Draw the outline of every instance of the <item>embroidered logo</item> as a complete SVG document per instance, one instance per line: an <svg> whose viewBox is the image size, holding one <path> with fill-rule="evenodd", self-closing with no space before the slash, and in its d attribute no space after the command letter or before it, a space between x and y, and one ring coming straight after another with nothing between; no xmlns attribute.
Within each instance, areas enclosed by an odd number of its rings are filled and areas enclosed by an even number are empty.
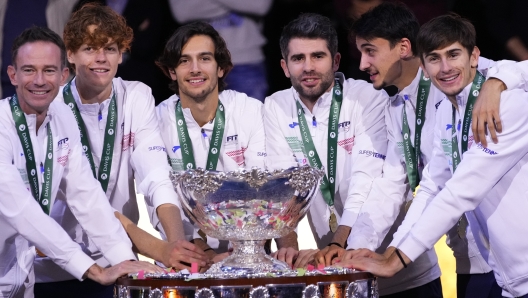
<svg viewBox="0 0 528 298"><path fill-rule="evenodd" d="M350 137L352 138L343 139L345 140L338 141L338 145L345 149L348 154L351 154L354 144L354 137Z"/></svg>
<svg viewBox="0 0 528 298"><path fill-rule="evenodd" d="M245 162L244 155L244 153L247 149L247 147L242 147L241 149L232 151L226 152L226 156L227 155L233 159L238 165L239 166L244 166Z"/></svg>

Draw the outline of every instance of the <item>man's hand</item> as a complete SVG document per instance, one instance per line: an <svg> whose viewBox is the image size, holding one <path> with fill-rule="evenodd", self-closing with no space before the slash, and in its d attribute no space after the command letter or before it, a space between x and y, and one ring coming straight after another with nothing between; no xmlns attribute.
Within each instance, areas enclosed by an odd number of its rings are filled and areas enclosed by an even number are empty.
<svg viewBox="0 0 528 298"><path fill-rule="evenodd" d="M309 263L313 263L315 254L320 250L314 249L303 250L299 251L291 247L286 248L282 248L270 255L280 261L286 262L291 268L302 268L306 267Z"/></svg>
<svg viewBox="0 0 528 298"><path fill-rule="evenodd" d="M143 269L147 273L161 273L164 271L159 267L148 262L140 261L124 261L116 265L108 268L103 268L96 264L92 265L85 274L85 278L86 277L93 280L103 285L110 285L114 283L116 279L124 275L131 273L135 273Z"/></svg>
<svg viewBox="0 0 528 298"><path fill-rule="evenodd" d="M360 249L356 250L351 250L346 252L343 256L341 262L335 264L348 268L352 268L369 272L380 277L392 277L404 267L396 253L391 254L390 257L376 253L367 249ZM410 264L410 261L403 252L400 252L405 262Z"/></svg>
<svg viewBox="0 0 528 298"><path fill-rule="evenodd" d="M333 264L335 260L339 260L346 251L346 250L336 245L332 244L332 245L326 247L320 251L315 255L315 260L316 264L324 264L325 266L329 266Z"/></svg>
<svg viewBox="0 0 528 298"><path fill-rule="evenodd" d="M472 113L472 129L475 143L481 143L483 147L487 147L486 134L488 130L494 143L498 143L497 135L495 134L502 132L502 125L499 114L500 106L500 95L502 91L506 90L506 86L500 79L491 78L484 83L479 94Z"/></svg>
<svg viewBox="0 0 528 298"><path fill-rule="evenodd" d="M186 269L191 270L190 264L197 263L199 267L206 267L208 258L204 252L196 245L185 240L178 240L171 243L165 243L165 247L163 251L163 259L162 263L168 267L173 267L178 270Z"/></svg>

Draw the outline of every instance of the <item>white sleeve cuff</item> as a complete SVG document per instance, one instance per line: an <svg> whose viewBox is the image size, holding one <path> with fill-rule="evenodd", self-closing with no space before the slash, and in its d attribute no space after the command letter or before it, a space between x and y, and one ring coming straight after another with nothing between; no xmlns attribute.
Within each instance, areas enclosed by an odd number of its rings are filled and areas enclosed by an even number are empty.
<svg viewBox="0 0 528 298"><path fill-rule="evenodd" d="M352 232L347 241L347 249L358 249L365 248L374 251L378 248L370 241L368 237L365 236L367 235L353 235L353 233Z"/></svg>
<svg viewBox="0 0 528 298"><path fill-rule="evenodd" d="M405 254L411 261L415 261L419 256L429 249L429 248L415 238L414 238L412 234L410 234L397 248Z"/></svg>
<svg viewBox="0 0 528 298"><path fill-rule="evenodd" d="M358 213L350 210L344 210L341 218L339 224L340 225L351 227L353 227L353 226L357 219L358 215Z"/></svg>
<svg viewBox="0 0 528 298"><path fill-rule="evenodd" d="M116 245L104 253L104 256L107 261L113 266L127 260L137 260L137 259L136 255L132 252L131 247L126 244L125 242L121 242Z"/></svg>
<svg viewBox="0 0 528 298"><path fill-rule="evenodd" d="M82 282L83 276L90 267L95 264L95 261L93 260L83 252L79 248L79 250L75 252L68 262L64 265L63 269Z"/></svg>

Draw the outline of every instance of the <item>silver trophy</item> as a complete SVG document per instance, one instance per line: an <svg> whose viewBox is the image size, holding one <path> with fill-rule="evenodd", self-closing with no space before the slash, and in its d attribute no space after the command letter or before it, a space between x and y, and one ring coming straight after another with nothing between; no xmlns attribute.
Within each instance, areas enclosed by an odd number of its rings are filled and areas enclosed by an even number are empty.
<svg viewBox="0 0 528 298"><path fill-rule="evenodd" d="M274 272L292 272L287 264L279 261L267 255L264 250L264 244L267 239L279 238L292 232L308 210L320 181L324 174L321 170L307 166L269 172L255 168L250 171L243 170L231 172L206 171L202 169L190 170L183 172L171 172L171 179L180 199L182 207L187 216L208 236L222 240L230 240L233 246L233 253L221 262L213 265L206 273L214 275L244 276Z"/></svg>

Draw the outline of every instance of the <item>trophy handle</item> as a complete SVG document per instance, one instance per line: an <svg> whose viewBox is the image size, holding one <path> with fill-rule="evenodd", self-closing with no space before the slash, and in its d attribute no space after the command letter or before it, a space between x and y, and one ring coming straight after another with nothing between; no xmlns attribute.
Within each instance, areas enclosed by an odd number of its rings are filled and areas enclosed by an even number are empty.
<svg viewBox="0 0 528 298"><path fill-rule="evenodd" d="M207 288L201 288L195 292L195 298L214 298L214 296L213 291Z"/></svg>
<svg viewBox="0 0 528 298"><path fill-rule="evenodd" d="M318 286L313 284L311 285L309 285L304 289L302 298L321 298L321 297Z"/></svg>
<svg viewBox="0 0 528 298"><path fill-rule="evenodd" d="M149 298L160 298L164 297L161 295L163 294L161 290L156 288L156 289L150 291L149 296Z"/></svg>
<svg viewBox="0 0 528 298"><path fill-rule="evenodd" d="M253 288L250 292L250 298L270 298L270 296L267 288L263 286L258 286L260 287Z"/></svg>

